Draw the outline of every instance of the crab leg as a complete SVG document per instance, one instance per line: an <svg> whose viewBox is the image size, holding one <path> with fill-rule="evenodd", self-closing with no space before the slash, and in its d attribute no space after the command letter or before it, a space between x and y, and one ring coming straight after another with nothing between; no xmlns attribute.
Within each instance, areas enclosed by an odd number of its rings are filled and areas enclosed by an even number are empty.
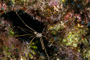
<svg viewBox="0 0 90 60"><path fill-rule="evenodd" d="M34 36L30 42L31 45L32 41L36 38Z"/></svg>
<svg viewBox="0 0 90 60"><path fill-rule="evenodd" d="M18 14L16 11L16 13L17 15L23 23L24 25L30 29L35 32L35 30L28 26Z"/></svg>
<svg viewBox="0 0 90 60"><path fill-rule="evenodd" d="M50 60L49 56L44 45L44 43L42 37L40 39L42 47L42 48L45 52L47 56L48 60Z"/></svg>
<svg viewBox="0 0 90 60"><path fill-rule="evenodd" d="M33 35L31 34L25 34L21 35L14 36L17 37L29 35Z"/></svg>
<svg viewBox="0 0 90 60"><path fill-rule="evenodd" d="M18 26L18 28L21 28L19 29L23 30L30 32L33 32L31 31L26 29Z"/></svg>

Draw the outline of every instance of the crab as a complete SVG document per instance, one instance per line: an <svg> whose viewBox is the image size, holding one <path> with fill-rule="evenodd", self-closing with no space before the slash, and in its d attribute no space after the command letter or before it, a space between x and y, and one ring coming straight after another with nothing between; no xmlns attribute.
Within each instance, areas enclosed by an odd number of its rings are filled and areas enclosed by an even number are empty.
<svg viewBox="0 0 90 60"><path fill-rule="evenodd" d="M34 33L30 34L26 34L14 36L17 37L30 35L29 39L30 38L32 38L29 43L30 45L32 43L35 38L39 38L41 43L42 48L45 52L48 59L49 60L50 60L49 56L46 49L44 44L42 36L43 37L47 39L49 39L47 37L43 35L44 29L43 29L42 33L40 33L36 31L25 23L22 18L21 18L17 12L16 10L16 14L26 27L30 29L30 30L25 29L21 27L17 27L19 28L30 32L32 31Z"/></svg>

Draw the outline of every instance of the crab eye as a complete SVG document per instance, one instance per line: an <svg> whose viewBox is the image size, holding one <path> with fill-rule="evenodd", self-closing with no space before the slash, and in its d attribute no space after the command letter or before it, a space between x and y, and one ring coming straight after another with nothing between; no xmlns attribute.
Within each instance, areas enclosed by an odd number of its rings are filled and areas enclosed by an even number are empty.
<svg viewBox="0 0 90 60"><path fill-rule="evenodd" d="M37 32L34 32L34 34L37 34Z"/></svg>

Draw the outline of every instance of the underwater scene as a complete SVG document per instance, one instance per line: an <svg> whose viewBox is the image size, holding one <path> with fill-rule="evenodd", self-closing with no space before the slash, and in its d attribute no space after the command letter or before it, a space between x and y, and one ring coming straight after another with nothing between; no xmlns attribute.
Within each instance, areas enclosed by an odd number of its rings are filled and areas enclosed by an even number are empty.
<svg viewBox="0 0 90 60"><path fill-rule="evenodd" d="M0 60L90 60L90 0L0 0Z"/></svg>

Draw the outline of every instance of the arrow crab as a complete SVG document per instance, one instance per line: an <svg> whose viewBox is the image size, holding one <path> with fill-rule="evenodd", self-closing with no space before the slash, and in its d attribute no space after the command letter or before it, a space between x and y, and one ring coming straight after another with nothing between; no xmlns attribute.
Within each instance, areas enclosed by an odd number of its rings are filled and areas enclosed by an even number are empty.
<svg viewBox="0 0 90 60"><path fill-rule="evenodd" d="M21 10L17 11L16 12L12 11L5 14L3 14L4 18L5 18L11 21L13 26L14 25L14 29L15 29L15 31L17 31L18 33L17 33L18 35L15 35L15 37L23 40L28 40L28 44L31 44L34 40L36 40L36 38L39 39L41 43L41 46L44 51L48 59L48 60L51 58L49 56L45 45L47 45L47 43L48 41L45 43L45 41L43 41L49 39L45 36L45 30L47 29L45 27L44 25L43 22L40 22L30 15ZM8 19L9 18L9 19ZM27 39L28 38L28 39Z"/></svg>

